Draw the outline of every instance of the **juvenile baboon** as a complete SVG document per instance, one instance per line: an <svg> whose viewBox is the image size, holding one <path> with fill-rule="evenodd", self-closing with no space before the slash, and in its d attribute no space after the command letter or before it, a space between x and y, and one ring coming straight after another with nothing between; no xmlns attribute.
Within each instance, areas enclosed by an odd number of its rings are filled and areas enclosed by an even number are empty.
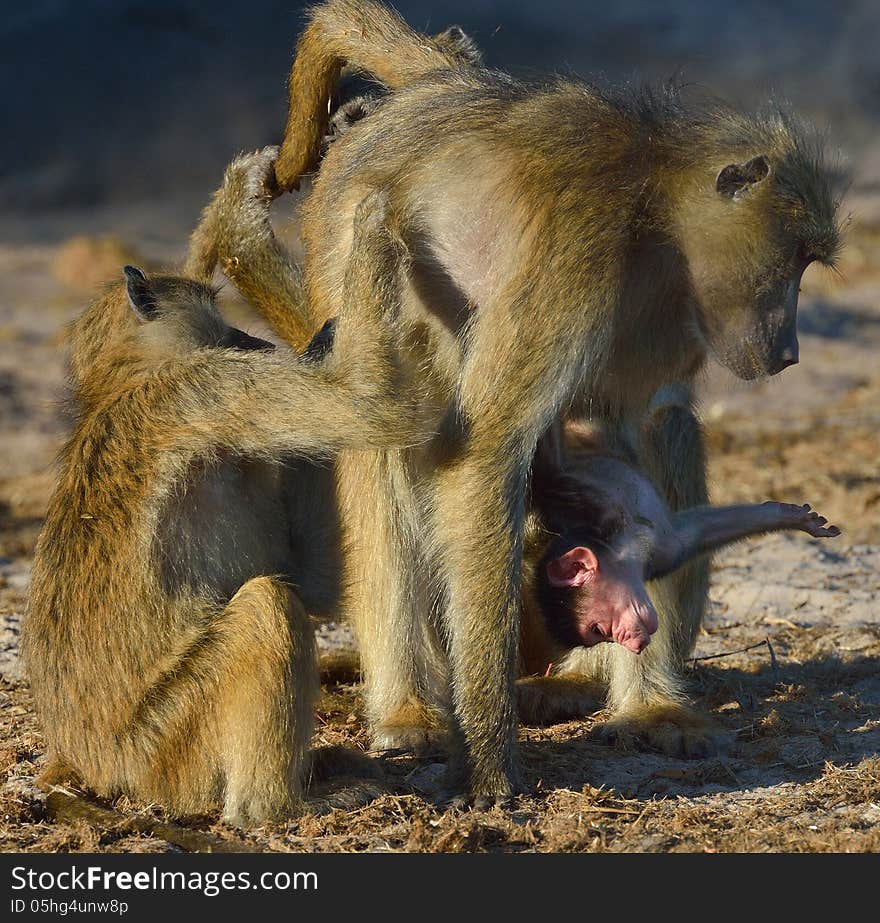
<svg viewBox="0 0 880 923"><path fill-rule="evenodd" d="M110 288L73 326L71 341L77 420L62 456L60 477L38 542L23 647L36 704L50 747L47 780L70 774L101 795L125 794L162 804L175 813L202 812L221 801L225 818L237 824L257 823L297 809L317 692L316 645L307 612L334 606L340 579L332 493L317 466L344 448L391 448L414 439L396 356L393 318L398 308L398 248L384 226L382 196L368 196L354 216L354 246L342 298L370 298L337 324L333 348L322 361L301 360L224 323L215 306L215 292L201 281L125 268L126 284Z"/></svg>
<svg viewBox="0 0 880 923"><path fill-rule="evenodd" d="M541 442L533 470L530 513L527 520L524 556L521 669L527 676L518 682L519 711L522 719L539 724L583 714L587 703L594 708L605 694L595 680L612 678L602 658L609 648L600 642L615 641L639 655L646 650L659 621L647 591L650 581L671 574L695 558L746 537L772 531L799 530L818 538L836 537L841 531L809 507L775 502L727 507L702 506L672 513L634 459L615 455L599 427L567 426L561 435L557 426ZM681 725L673 712L664 722L660 715L645 729L656 746L670 746L670 724ZM684 734L683 743L691 753L703 744L700 735ZM614 726L619 734L631 737L637 730L615 719ZM644 425L651 427L653 413L665 414L670 407L657 407ZM698 727L697 715L684 719ZM594 657L584 670L585 658Z"/></svg>

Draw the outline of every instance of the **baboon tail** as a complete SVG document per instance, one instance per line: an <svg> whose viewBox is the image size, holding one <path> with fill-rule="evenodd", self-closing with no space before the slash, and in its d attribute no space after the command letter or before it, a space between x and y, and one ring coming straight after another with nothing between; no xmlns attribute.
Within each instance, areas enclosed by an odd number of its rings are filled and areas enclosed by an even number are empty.
<svg viewBox="0 0 880 923"><path fill-rule="evenodd" d="M690 390L684 385L674 385L659 390L652 401L643 431L643 462L649 476L665 498L672 512L709 503L706 482L706 456L702 428L693 410Z"/></svg>
<svg viewBox="0 0 880 923"><path fill-rule="evenodd" d="M673 512L709 504L706 478L706 455L702 428L694 412L691 390L683 384L660 389L652 401L642 433L642 459L645 470ZM668 650L674 662L680 665L690 656L703 618L708 598L709 576L709 557L704 557L691 562L665 578L652 582L649 592L662 621L668 625Z"/></svg>
<svg viewBox="0 0 880 923"><path fill-rule="evenodd" d="M413 30L390 8L370 0L328 0L311 10L308 24L298 42L289 80L289 108L284 138L275 167L276 181L283 190L297 188L300 177L315 168L320 157L321 143L329 122L328 103L343 66L347 64L370 73L391 89L400 88L432 71L462 67L462 57L450 43L437 40Z"/></svg>

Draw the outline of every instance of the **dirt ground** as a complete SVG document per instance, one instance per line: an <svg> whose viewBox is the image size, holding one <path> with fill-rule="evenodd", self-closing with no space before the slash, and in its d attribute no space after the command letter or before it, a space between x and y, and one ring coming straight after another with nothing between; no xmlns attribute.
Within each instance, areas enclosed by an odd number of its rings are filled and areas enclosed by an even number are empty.
<svg viewBox="0 0 880 923"><path fill-rule="evenodd" d="M715 562L709 616L688 670L694 697L724 731L722 752L708 759L687 760L610 748L592 735L602 715L551 727L522 729L521 750L528 791L509 809L456 814L439 803L443 756L384 755L375 762L375 777L342 779L314 790L308 813L289 824L243 835L208 816L170 824L155 807L121 802L100 807L85 820L60 824L33 782L43 759L44 744L16 652L27 595L33 549L52 484L52 461L66 427L58 401L64 386L63 325L83 307L95 285L135 255L147 266L181 257L183 241L77 239L55 246L0 245L0 851L154 852L173 850L388 851L468 852L475 851L871 851L880 849L880 631L877 596L880 573L880 225L867 217L853 223L838 276L811 269L803 281L801 365L770 382L746 387L717 372L705 382L702 408L710 443L713 499L717 502L776 500L808 501L845 531L836 541L820 542L799 534L758 539L723 553ZM367 748L358 686L344 683L324 688L316 743ZM332 650L349 642L345 628L324 626L321 645ZM261 332L227 286L223 297L229 313Z"/></svg>

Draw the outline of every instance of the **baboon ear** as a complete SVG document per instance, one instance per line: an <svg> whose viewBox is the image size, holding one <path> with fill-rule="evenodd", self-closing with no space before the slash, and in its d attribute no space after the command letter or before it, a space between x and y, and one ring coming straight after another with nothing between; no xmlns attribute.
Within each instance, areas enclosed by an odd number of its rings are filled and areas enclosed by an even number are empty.
<svg viewBox="0 0 880 923"><path fill-rule="evenodd" d="M563 555L548 562L546 566L547 577L552 586L561 587L579 587L594 580L599 570L599 562L594 552L588 548L579 546L571 549Z"/></svg>
<svg viewBox="0 0 880 923"><path fill-rule="evenodd" d="M719 173L716 179L716 192L724 198L739 199L770 174L770 163L766 155L759 155L744 163L725 166Z"/></svg>
<svg viewBox="0 0 880 923"><path fill-rule="evenodd" d="M123 269L127 283L127 292L130 304L138 318L143 321L148 321L155 318L158 313L158 307L147 277L140 268L128 265Z"/></svg>

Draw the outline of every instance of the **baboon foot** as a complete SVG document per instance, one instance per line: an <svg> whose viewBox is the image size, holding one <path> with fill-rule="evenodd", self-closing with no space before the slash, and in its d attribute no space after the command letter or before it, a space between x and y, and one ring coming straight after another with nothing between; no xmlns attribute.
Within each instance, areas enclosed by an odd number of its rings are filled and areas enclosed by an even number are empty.
<svg viewBox="0 0 880 923"><path fill-rule="evenodd" d="M399 750L421 755L446 748L446 732L440 715L416 698L412 698L389 714L372 728L371 750L380 752L385 751Z"/></svg>
<svg viewBox="0 0 880 923"><path fill-rule="evenodd" d="M449 793L443 801L444 806L450 810L460 812L471 810L478 811L489 811L495 806L506 810L511 808L514 798L514 794L495 795L479 794Z"/></svg>
<svg viewBox="0 0 880 923"><path fill-rule="evenodd" d="M814 537L820 538L835 537L841 535L841 531L836 525L828 525L828 519L813 510L809 504L798 505L768 501L764 505L778 508L781 516L791 527L799 529Z"/></svg>
<svg viewBox="0 0 880 923"><path fill-rule="evenodd" d="M341 777L348 777L377 779L384 775L380 763L368 755L350 747L340 746L324 746L313 749L310 756L309 779L311 783L319 783Z"/></svg>
<svg viewBox="0 0 880 923"><path fill-rule="evenodd" d="M703 758L717 751L721 742L720 731L707 716L686 706L675 704L647 706L638 711L614 714L610 719L595 727L595 734L603 741L621 750L655 750L674 757Z"/></svg>
<svg viewBox="0 0 880 923"><path fill-rule="evenodd" d="M441 740L442 736L438 731L422 726L380 726L374 730L371 743L372 752L403 751L419 755L435 752L441 748Z"/></svg>
<svg viewBox="0 0 880 923"><path fill-rule="evenodd" d="M605 692L598 684L584 677L559 675L555 676L533 676L520 679L516 684L519 717L522 724L532 726L542 726L582 718L595 712L602 707Z"/></svg>
<svg viewBox="0 0 880 923"><path fill-rule="evenodd" d="M275 797L255 792L248 794L233 794L227 793L222 816L225 822L238 828L247 829L267 823L282 821L296 816L301 811L302 805L301 800L290 797Z"/></svg>

